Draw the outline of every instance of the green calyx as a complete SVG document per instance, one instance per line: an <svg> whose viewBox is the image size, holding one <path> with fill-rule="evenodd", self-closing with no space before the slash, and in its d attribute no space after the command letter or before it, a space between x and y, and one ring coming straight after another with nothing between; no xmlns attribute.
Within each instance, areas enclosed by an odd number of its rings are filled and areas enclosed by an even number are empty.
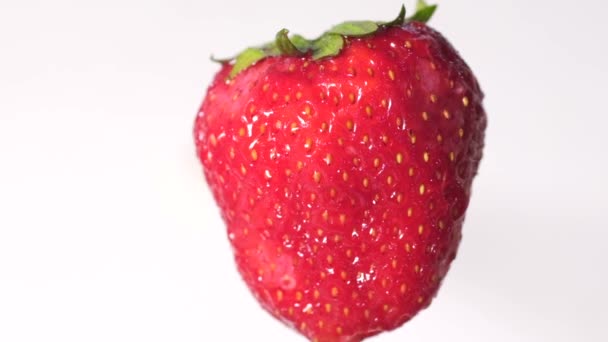
<svg viewBox="0 0 608 342"><path fill-rule="evenodd" d="M352 37L363 37L377 32L380 28L396 26L401 26L411 21L427 22L433 15L437 7L436 5L429 5L423 0L418 0L416 11L413 16L406 18L405 6L402 6L399 15L393 20L389 22L359 21L349 21L336 25L316 39L309 40L299 35L289 36L289 31L285 29L280 30L277 34L274 41L259 47L247 48L234 58L220 60L212 57L212 60L221 63L233 62L233 67L229 75L230 80L241 72L266 57L281 56L304 56L310 54L313 60L317 60L338 55L345 45L345 38Z"/></svg>

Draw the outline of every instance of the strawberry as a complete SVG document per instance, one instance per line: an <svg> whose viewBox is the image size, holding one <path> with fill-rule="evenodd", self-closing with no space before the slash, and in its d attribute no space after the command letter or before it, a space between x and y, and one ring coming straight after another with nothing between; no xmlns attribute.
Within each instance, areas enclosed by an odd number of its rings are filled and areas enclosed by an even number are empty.
<svg viewBox="0 0 608 342"><path fill-rule="evenodd" d="M194 137L204 173L225 221L239 272L255 297L266 310L313 341L356 341L400 326L430 304L456 255L473 179L481 160L486 119L482 103L483 95L471 70L442 35L425 24L436 8L421 1L414 16L406 19L404 7L396 20L384 24L369 21L347 22L336 26L314 41L281 30L273 43L246 50L233 60L225 61L210 87L195 122Z"/></svg>

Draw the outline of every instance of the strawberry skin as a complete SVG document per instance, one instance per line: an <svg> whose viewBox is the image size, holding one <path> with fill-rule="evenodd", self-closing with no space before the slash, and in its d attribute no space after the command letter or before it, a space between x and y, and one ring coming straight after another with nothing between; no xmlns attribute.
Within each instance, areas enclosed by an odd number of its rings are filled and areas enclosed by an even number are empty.
<svg viewBox="0 0 608 342"><path fill-rule="evenodd" d="M335 57L314 60L310 55L265 57L230 80L231 64L225 63L210 87L195 122L194 133L198 156L202 163L206 178L226 224L239 272L254 295L266 310L313 341L356 341L400 326L430 304L456 255L472 183L482 155L486 117L482 104L483 95L472 72L451 45L437 32L420 22L413 21L400 26L385 27L368 36L345 38L345 48Z"/></svg>

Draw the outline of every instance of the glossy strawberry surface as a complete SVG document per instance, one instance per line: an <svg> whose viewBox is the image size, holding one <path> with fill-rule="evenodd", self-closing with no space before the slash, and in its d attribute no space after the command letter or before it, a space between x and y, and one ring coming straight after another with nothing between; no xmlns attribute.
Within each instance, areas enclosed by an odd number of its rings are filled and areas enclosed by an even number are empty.
<svg viewBox="0 0 608 342"><path fill-rule="evenodd" d="M343 50L335 57L313 60L310 55L267 57L230 79L231 64L225 63L209 89L196 120L194 132L198 155L203 165L205 175L226 224L239 272L252 292L266 310L313 341L355 341L400 326L430 304L456 255L472 184L482 155L486 118L482 103L483 95L472 72L451 45L437 32L420 22L411 22L398 27L386 27L368 36L347 39Z"/></svg>

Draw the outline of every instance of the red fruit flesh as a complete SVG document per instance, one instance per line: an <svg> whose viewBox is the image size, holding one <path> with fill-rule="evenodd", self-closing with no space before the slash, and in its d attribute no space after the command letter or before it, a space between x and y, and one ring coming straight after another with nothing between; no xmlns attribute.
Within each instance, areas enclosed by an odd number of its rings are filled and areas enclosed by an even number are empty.
<svg viewBox="0 0 608 342"><path fill-rule="evenodd" d="M481 158L486 120L482 104L482 93L471 71L453 48L440 34L421 23L413 22L401 27L383 28L373 35L361 38L348 38L346 47L337 57L315 61L308 57L273 57L262 60L230 81L226 81L232 66L225 64L210 88L195 123L195 140L206 177L226 223L239 271L250 289L266 310L314 341L356 341L399 326L429 305L456 254L473 179Z"/></svg>

